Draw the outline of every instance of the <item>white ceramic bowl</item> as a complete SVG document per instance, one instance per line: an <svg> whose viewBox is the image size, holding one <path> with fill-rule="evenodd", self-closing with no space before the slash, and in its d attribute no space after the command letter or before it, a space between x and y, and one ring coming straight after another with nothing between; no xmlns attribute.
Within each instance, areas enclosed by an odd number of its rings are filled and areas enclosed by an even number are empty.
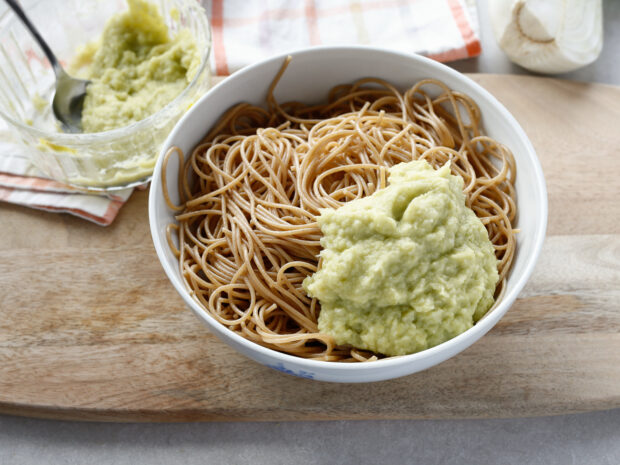
<svg viewBox="0 0 620 465"><path fill-rule="evenodd" d="M161 181L162 155L155 166L149 201L150 228L157 254L168 277L186 303L217 337L243 354L271 368L302 377L335 382L366 382L390 379L420 371L442 362L467 348L492 328L511 306L532 272L544 240L547 218L547 197L543 173L533 147L519 124L495 98L472 80L444 65L423 57L367 47L317 47L292 53L293 59L276 90L276 97L279 101L298 100L310 103L323 100L331 86L370 76L384 78L404 90L422 78L438 78L455 90L467 93L477 102L482 112L484 128L488 134L506 145L513 151L517 166L518 224L518 249L507 283L507 289L501 302L473 327L460 335L442 344L415 354L365 363L348 364L308 360L277 352L244 339L217 322L190 296L181 277L177 260L168 248L166 237L166 225L174 221L173 212L167 208L162 194ZM258 104L263 103L270 83L283 62L284 56L279 56L245 68L228 78L205 94L179 122L164 144L164 151L171 146L178 146L187 154L229 107L243 101ZM172 161L168 165L168 191L173 195L177 190L178 165Z"/></svg>

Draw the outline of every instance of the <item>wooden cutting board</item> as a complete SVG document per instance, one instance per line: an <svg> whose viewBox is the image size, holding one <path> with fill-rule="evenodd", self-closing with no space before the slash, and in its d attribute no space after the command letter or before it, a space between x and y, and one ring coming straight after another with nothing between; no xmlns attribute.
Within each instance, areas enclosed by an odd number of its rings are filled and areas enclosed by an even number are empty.
<svg viewBox="0 0 620 465"><path fill-rule="evenodd" d="M459 355L431 369L400 379L364 385L339 385L295 378L255 364L215 339L183 303L165 277L152 246L147 219L147 192L136 192L111 227L103 228L64 214L51 214L6 204L0 206L0 412L49 418L128 421L373 419L503 417L556 414L620 407L620 88L531 77L476 75L471 76L500 99L523 125L539 154L548 184L550 213L547 239L535 273L512 309L487 336Z"/></svg>

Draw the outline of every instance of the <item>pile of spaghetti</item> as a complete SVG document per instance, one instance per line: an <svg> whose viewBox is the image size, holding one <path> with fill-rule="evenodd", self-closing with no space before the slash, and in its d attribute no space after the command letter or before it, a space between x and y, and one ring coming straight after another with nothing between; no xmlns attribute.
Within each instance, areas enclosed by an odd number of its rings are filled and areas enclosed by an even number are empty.
<svg viewBox="0 0 620 465"><path fill-rule="evenodd" d="M482 133L480 109L469 96L449 89L442 82L430 79L420 81L403 94L387 82L377 79L366 79L332 88L325 104L311 106L295 102L279 105L272 92L285 68L286 62L270 88L267 109L242 103L227 112L185 161L179 148L171 148L164 159L163 186L168 205L178 211L177 223L168 228L168 243L179 259L181 272L193 297L219 322L255 343L292 355L328 361L366 361L382 356L336 345L330 336L318 332L319 303L305 294L301 282L318 269L321 233L315 218L323 208L339 208L343 203L369 195L386 185L387 169L399 163L423 158L436 168L450 162L452 173L463 177L467 204L486 226L497 255L500 278L495 299L500 298L516 247L512 224L516 211L514 184L515 170L514 158L507 148ZM173 205L166 189L166 165L175 153L180 156L183 167L179 178L181 205Z"/></svg>

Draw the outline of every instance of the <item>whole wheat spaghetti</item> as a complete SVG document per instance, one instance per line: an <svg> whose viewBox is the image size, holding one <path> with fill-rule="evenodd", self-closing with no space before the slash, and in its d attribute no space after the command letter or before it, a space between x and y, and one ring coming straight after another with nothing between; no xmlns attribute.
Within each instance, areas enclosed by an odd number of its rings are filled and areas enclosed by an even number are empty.
<svg viewBox="0 0 620 465"><path fill-rule="evenodd" d="M497 256L500 277L495 298L500 298L513 257L516 243L512 226L516 211L514 184L515 162L510 150L482 133L480 109L469 96L452 90L436 79L425 79L403 93L381 79L364 79L332 89L325 104L310 106L299 103L277 104L272 92L287 64L287 60L270 88L267 109L242 103L228 111L185 161L179 148L170 148L163 162L164 195L169 206L177 211L177 223L168 228L168 243L179 259L181 273L193 297L220 323L256 343L291 355L329 361L360 361L376 359L377 355L346 347L337 347L330 336L318 332L319 303L305 294L301 282L318 269L321 233L315 218L321 208L337 208L345 202L370 195L386 185L387 169L399 163L423 158L436 168L449 162L453 173L464 178L466 201L486 227ZM166 190L166 165L176 153L184 166L179 177L181 205L173 205Z"/></svg>

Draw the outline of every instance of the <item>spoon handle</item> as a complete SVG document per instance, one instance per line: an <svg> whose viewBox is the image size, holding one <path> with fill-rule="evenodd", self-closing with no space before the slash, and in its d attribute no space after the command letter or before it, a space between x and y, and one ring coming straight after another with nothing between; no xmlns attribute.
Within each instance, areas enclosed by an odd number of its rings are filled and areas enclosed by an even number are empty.
<svg viewBox="0 0 620 465"><path fill-rule="evenodd" d="M5 0L9 6L20 19L32 35L43 51L50 63L58 80L65 72L54 54L46 42L41 36L35 26L31 22L17 1L13 0Z"/></svg>

